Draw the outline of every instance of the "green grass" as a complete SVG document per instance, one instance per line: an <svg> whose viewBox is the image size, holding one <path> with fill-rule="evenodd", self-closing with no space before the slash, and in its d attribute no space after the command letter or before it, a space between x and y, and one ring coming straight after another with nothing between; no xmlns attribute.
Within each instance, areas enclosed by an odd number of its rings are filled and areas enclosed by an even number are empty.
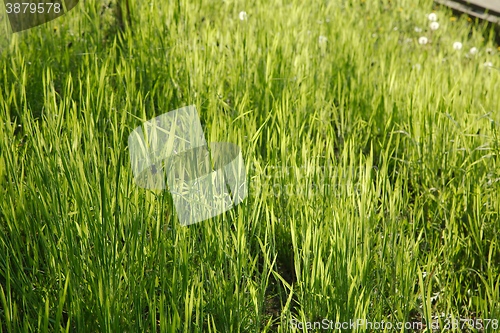
<svg viewBox="0 0 500 333"><path fill-rule="evenodd" d="M133 9L134 29L118 35L93 1L82 3L64 17L14 37L0 55L0 332L300 332L298 322L355 320L428 323L441 314L459 320L482 318L500 320L500 93L500 56L491 27L459 17L442 7L435 9L441 28L431 33L426 15L433 10L432 0L364 1L217 1L178 1L174 3L136 2ZM128 135L141 123L166 112L191 104L197 106L208 142L227 141L241 146L248 173L249 197L235 209L213 219L187 227L179 226L169 191L149 191L134 185L127 145ZM242 9L249 14L244 22L237 17ZM471 46L480 49L478 55L467 55ZM464 46L459 52L451 44L460 40ZM421 46L417 41L423 35L431 41ZM496 331L492 321L487 332ZM495 68L482 66L488 60Z"/></svg>

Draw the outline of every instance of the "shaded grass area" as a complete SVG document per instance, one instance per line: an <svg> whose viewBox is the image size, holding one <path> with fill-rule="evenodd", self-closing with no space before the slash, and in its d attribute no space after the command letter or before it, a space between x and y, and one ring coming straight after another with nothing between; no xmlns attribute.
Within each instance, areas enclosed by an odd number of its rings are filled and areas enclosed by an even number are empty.
<svg viewBox="0 0 500 333"><path fill-rule="evenodd" d="M462 318L499 319L500 251L498 243L500 171L497 159L499 150L499 70L482 65L487 61L500 68L500 57L490 27L470 23L463 17L453 21L449 10L439 7L440 30L430 32L425 14L432 10L432 1L404 1L258 2L251 6L242 2L180 2L170 5L155 3L134 4L134 30L118 36L102 28L100 7L91 3L78 5L67 17L13 38L11 46L0 55L0 198L0 331L162 332L193 331L249 332L256 331L285 332L297 330L297 322L364 318L371 321L416 322L423 328L442 314ZM241 146L248 172L249 196L243 204L221 216L183 229L178 223L169 192L147 191L134 185L126 140L130 132L146 120L191 103L197 106L208 141L230 141ZM452 42L459 40L465 45L462 51L453 50ZM416 42L422 34L431 40L424 46ZM472 45L481 49L478 55L467 54ZM242 9L249 13L246 21L237 16Z"/></svg>

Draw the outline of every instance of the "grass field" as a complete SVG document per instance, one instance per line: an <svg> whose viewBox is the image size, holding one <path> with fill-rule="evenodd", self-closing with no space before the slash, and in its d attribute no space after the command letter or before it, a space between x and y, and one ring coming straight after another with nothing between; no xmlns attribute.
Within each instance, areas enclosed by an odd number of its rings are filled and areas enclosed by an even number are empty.
<svg viewBox="0 0 500 333"><path fill-rule="evenodd" d="M134 2L132 28L120 35L95 1L83 1L67 15L42 26L14 36L0 56L0 332L305 332L313 322L330 325L361 319L371 322L406 323L406 328L386 327L376 332L442 331L469 332L496 332L500 325L500 55L492 28L457 16L445 7L434 8L432 0L332 1L176 1ZM127 136L144 121L186 105L196 105L208 142L225 141L240 145L247 169L249 194L243 203L221 216L183 228L178 222L170 192L145 190L135 185L129 159ZM341 332L370 332L376 329L360 325ZM435 12L439 28L431 31L428 13Z"/></svg>

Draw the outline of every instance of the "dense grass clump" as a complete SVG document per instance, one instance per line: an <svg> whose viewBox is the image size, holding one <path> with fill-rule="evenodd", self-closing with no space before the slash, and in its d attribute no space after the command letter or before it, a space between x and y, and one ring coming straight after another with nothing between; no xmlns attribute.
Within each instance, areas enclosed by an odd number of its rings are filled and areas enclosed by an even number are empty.
<svg viewBox="0 0 500 333"><path fill-rule="evenodd" d="M171 2L134 2L131 26L123 31L107 27L100 4L85 1L62 18L15 36L0 56L0 332L279 332L306 331L306 322L345 322L358 319L374 322L409 323L406 329L384 328L386 332L423 330L458 322L457 332L488 325L487 332L494 332L500 318L500 93L500 54L492 28L433 6L431 0L363 1L186 1ZM179 226L169 191L149 191L134 185L127 144L128 135L143 122L168 111L192 104L197 105L208 142L227 141L241 146L248 173L249 196L241 205L223 215L188 227ZM440 28L431 31L427 14L435 11ZM370 327L360 326L345 331L370 332ZM454 49L453 42L461 42L462 49Z"/></svg>

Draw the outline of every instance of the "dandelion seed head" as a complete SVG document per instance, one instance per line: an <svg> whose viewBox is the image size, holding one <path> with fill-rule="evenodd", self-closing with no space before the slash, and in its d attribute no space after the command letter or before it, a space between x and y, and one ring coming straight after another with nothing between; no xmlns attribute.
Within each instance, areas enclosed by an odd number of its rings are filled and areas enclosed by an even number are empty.
<svg viewBox="0 0 500 333"><path fill-rule="evenodd" d="M461 42L454 42L453 45L453 49L457 50L461 50L463 45L462 44Z"/></svg>
<svg viewBox="0 0 500 333"><path fill-rule="evenodd" d="M428 43L428 38L423 36L418 39L419 44L424 45Z"/></svg>
<svg viewBox="0 0 500 333"><path fill-rule="evenodd" d="M493 67L493 66L492 62L488 61L489 62L486 62L482 65L485 67Z"/></svg>
<svg viewBox="0 0 500 333"><path fill-rule="evenodd" d="M422 32L422 29L420 27L416 27L415 26L414 31L418 33Z"/></svg>
<svg viewBox="0 0 500 333"><path fill-rule="evenodd" d="M326 37L322 35L320 35L319 38L319 44L325 44L327 41L328 40L327 37Z"/></svg>
<svg viewBox="0 0 500 333"><path fill-rule="evenodd" d="M429 13L431 14L427 14L429 15L427 16L430 21L433 21L431 22L437 21L437 15L434 13Z"/></svg>
<svg viewBox="0 0 500 333"><path fill-rule="evenodd" d="M472 47L469 51L470 54L473 55L477 54L478 53L478 49L476 47Z"/></svg>
<svg viewBox="0 0 500 333"><path fill-rule="evenodd" d="M437 30L439 27L439 23L435 21L431 22L430 26L431 30Z"/></svg>
<svg viewBox="0 0 500 333"><path fill-rule="evenodd" d="M241 11L239 14L239 19L243 21L247 19L248 16L246 12L245 11Z"/></svg>

